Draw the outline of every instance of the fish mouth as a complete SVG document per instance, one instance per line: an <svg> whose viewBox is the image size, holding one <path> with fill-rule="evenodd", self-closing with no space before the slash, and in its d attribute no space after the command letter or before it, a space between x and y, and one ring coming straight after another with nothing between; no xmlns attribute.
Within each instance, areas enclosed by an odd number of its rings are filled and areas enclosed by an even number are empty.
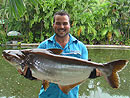
<svg viewBox="0 0 130 98"><path fill-rule="evenodd" d="M10 61L14 58L19 59L20 59L20 55L16 54L12 54L11 51L5 50L2 52L2 56L5 60Z"/></svg>
<svg viewBox="0 0 130 98"><path fill-rule="evenodd" d="M12 56L12 55L9 54L5 51L2 52L2 57L7 60L10 61Z"/></svg>

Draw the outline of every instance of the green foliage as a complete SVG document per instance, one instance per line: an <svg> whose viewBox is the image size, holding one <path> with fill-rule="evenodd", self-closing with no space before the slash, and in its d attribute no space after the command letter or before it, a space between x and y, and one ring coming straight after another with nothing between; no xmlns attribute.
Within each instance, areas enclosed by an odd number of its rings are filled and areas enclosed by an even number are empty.
<svg viewBox="0 0 130 98"><path fill-rule="evenodd" d="M7 40L6 39L6 35L5 34L1 34L0 32L0 44L4 44Z"/></svg>
<svg viewBox="0 0 130 98"><path fill-rule="evenodd" d="M29 38L28 42L31 43L33 42L33 33L31 32L29 32Z"/></svg>
<svg viewBox="0 0 130 98"><path fill-rule="evenodd" d="M124 0L103 0L105 1L99 0L61 0L22 0L14 0L16 1L10 0L9 4L13 4L9 6L11 9L10 13L14 14L9 14L8 20L6 23L8 22L8 31L13 30L19 31L20 32L25 35L26 35L25 42L28 41L28 38L32 37L30 42L40 42L51 36L53 33L53 27L52 29L53 23L53 17L54 13L60 10L64 10L68 12L70 14L72 27L70 33L71 31L71 34L78 38L80 40L87 44L100 44L104 41L105 45L107 40L112 42L108 44L118 44L116 43L119 42L114 40L118 40L121 38L124 40L129 40L129 31L130 25L129 20L130 22L129 15L130 8L129 5L130 1ZM31 36L30 37L29 32L33 32ZM10 17L13 15L15 17ZM12 5L16 5L17 6L12 6ZM20 2L19 4L17 3Z"/></svg>
<svg viewBox="0 0 130 98"><path fill-rule="evenodd" d="M24 0L9 0L9 9L11 13L11 16L14 16L16 20L20 17L21 17L25 14L23 14L25 11L25 7L23 1Z"/></svg>
<svg viewBox="0 0 130 98"><path fill-rule="evenodd" d="M4 44L7 40L6 39L6 33L4 31L2 26L0 26L0 44Z"/></svg>

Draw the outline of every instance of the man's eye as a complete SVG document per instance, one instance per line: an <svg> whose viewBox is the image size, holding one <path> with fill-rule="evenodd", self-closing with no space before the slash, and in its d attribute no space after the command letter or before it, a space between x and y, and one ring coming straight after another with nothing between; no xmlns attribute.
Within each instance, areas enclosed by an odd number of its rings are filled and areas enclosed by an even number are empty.
<svg viewBox="0 0 130 98"><path fill-rule="evenodd" d="M56 25L61 25L61 23L60 22L56 22Z"/></svg>
<svg viewBox="0 0 130 98"><path fill-rule="evenodd" d="M68 22L62 22L64 23L56 22L56 25L63 25L61 24L66 25L68 25Z"/></svg>
<svg viewBox="0 0 130 98"><path fill-rule="evenodd" d="M64 22L63 25L68 25L68 22Z"/></svg>

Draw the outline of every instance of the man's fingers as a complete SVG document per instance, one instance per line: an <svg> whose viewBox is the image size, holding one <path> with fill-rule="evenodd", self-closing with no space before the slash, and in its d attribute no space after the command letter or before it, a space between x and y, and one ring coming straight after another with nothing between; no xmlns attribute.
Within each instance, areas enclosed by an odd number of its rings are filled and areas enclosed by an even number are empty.
<svg viewBox="0 0 130 98"><path fill-rule="evenodd" d="M19 69L17 70L19 74L23 75L23 73L21 69Z"/></svg>
<svg viewBox="0 0 130 98"><path fill-rule="evenodd" d="M98 77L102 76L102 74L100 70L96 69L96 76Z"/></svg>
<svg viewBox="0 0 130 98"><path fill-rule="evenodd" d="M28 68L28 66L25 66L24 71L23 71L20 69L17 70L19 74L24 75L25 76L27 72Z"/></svg>
<svg viewBox="0 0 130 98"><path fill-rule="evenodd" d="M28 66L24 66L24 71L23 71L20 69L18 69L18 73L22 75L26 78L32 80L36 80L38 79L34 77L33 78L32 73L29 67Z"/></svg>
<svg viewBox="0 0 130 98"><path fill-rule="evenodd" d="M28 66L25 66L23 73L24 77L26 75L28 68Z"/></svg>

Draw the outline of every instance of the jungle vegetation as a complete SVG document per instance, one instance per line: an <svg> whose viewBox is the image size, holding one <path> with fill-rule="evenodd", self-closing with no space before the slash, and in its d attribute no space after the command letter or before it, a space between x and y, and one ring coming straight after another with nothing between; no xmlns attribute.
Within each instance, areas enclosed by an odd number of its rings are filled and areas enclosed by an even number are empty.
<svg viewBox="0 0 130 98"><path fill-rule="evenodd" d="M52 29L53 21L53 17L54 13L60 10L64 10L68 12L70 14L71 18L71 29L70 33L81 41L86 44L103 44L130 45L130 0L0 0L0 20L3 21L4 19L4 24L0 24L0 43L4 43L11 38L7 38L6 34L10 31L18 31L22 33L22 38L23 38L22 42L29 43L37 43L42 41L48 38L52 35L54 34L53 27Z"/></svg>

